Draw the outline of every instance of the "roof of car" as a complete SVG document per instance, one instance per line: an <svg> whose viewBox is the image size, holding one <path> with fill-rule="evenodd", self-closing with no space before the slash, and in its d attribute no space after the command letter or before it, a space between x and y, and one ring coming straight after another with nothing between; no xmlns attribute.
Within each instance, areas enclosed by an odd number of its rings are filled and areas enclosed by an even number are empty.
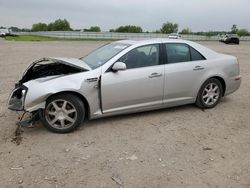
<svg viewBox="0 0 250 188"><path fill-rule="evenodd" d="M191 46L195 49L199 51L201 53L207 58L211 58L219 56L218 55L218 53L206 47L195 42L190 41L181 39L177 39L161 38L154 38L152 39L147 39L129 40L125 40L117 41L117 43L122 43L131 45L135 46L139 46L144 45L158 43L182 43L187 44Z"/></svg>
<svg viewBox="0 0 250 188"><path fill-rule="evenodd" d="M123 43L132 45L145 44L160 43L165 42L163 43L167 42L165 43L170 42L187 43L188 41L181 39L177 39L161 38L154 38L150 39L139 39L129 40L125 40L117 41L117 43Z"/></svg>

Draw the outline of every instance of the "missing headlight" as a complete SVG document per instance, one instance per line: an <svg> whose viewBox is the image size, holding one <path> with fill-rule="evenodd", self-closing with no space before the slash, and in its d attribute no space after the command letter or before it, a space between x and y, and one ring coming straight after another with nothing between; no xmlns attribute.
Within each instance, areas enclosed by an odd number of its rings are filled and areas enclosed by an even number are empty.
<svg viewBox="0 0 250 188"><path fill-rule="evenodd" d="M22 85L22 86L17 88L13 90L9 98L8 104L8 108L11 110L18 111L23 111L24 109L24 105L25 99L27 92L28 88Z"/></svg>

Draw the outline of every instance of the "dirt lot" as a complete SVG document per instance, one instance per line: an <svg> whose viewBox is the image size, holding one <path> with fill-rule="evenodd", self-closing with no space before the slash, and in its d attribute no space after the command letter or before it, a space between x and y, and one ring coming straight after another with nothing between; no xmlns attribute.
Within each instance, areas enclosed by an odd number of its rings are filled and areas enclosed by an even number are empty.
<svg viewBox="0 0 250 188"><path fill-rule="evenodd" d="M82 56L92 49L101 45L103 43L93 42L8 42L0 40L0 123L1 127L0 136L0 187L44 187L48 188L63 187L85 187L89 188L102 187L119 187L119 181L126 187L138 188L143 187L167 188L184 187L201 188L205 187L250 188L250 73L250 43L243 43L238 46L234 45L226 45L215 42L207 42L203 44L217 51L237 56L240 62L243 81L240 89L235 93L227 97L214 109L203 111L192 105L143 113L108 118L91 121L86 123L77 131L73 133L62 135L49 132L39 125L34 128L25 128L22 134L23 138L19 146L12 141L16 127L17 114L6 110L6 104L8 96L15 82L20 76L24 69L35 59L46 56L55 56L78 57ZM117 182L113 181L112 176Z"/></svg>

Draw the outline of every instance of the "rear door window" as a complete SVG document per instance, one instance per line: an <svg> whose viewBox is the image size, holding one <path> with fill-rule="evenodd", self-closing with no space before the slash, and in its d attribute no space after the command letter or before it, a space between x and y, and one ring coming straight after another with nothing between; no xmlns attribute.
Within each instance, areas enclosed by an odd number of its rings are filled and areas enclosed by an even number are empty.
<svg viewBox="0 0 250 188"><path fill-rule="evenodd" d="M192 61L194 61L205 60L204 56L201 55L198 51L191 47L190 48L191 55Z"/></svg>
<svg viewBox="0 0 250 188"><path fill-rule="evenodd" d="M191 61L191 57L189 47L187 44L175 43L170 43L168 44L164 44L166 45L167 57L168 63L177 63Z"/></svg>
<svg viewBox="0 0 250 188"><path fill-rule="evenodd" d="M205 60L204 56L202 55L196 50L190 46L186 44L180 43L167 43L166 45L165 43L167 58L167 63L179 63L183 62L196 61Z"/></svg>

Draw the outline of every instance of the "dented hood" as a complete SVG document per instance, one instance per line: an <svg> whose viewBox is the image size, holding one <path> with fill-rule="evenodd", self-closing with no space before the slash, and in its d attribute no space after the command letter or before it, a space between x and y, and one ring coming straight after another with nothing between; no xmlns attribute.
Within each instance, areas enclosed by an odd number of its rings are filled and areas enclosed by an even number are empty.
<svg viewBox="0 0 250 188"><path fill-rule="evenodd" d="M39 59L31 64L24 72L22 77L19 81L19 83L23 83L33 79L41 78L50 76L54 76L71 74L85 71L89 71L92 70L85 62L79 59L73 58L55 58L50 57L48 58L43 58Z"/></svg>
<svg viewBox="0 0 250 188"><path fill-rule="evenodd" d="M59 61L59 62L72 66L83 69L87 70L91 70L91 68L83 61L79 59L75 58L58 57L57 57L51 57L47 58L43 58L43 60Z"/></svg>

